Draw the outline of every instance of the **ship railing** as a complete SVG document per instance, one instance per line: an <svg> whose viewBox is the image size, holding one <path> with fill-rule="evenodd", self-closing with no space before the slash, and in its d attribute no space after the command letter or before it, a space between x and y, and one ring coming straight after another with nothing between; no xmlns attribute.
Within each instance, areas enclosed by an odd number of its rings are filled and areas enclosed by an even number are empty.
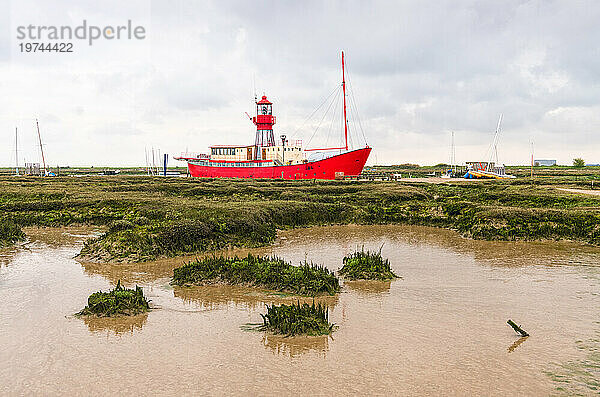
<svg viewBox="0 0 600 397"><path fill-rule="evenodd" d="M287 140L286 142L286 146L298 147L302 147L302 142L304 142L300 139L294 139L292 140Z"/></svg>
<svg viewBox="0 0 600 397"><path fill-rule="evenodd" d="M181 152L179 158L188 159L209 159L210 157L209 155L201 153L193 152Z"/></svg>

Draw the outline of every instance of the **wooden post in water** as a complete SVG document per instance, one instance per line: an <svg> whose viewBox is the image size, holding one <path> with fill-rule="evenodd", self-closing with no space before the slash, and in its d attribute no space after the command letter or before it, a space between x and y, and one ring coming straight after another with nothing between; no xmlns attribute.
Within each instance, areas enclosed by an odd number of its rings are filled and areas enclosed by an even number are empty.
<svg viewBox="0 0 600 397"><path fill-rule="evenodd" d="M518 333L523 337L529 336L530 335L519 326L511 320L509 319L507 322L508 326L509 325Z"/></svg>

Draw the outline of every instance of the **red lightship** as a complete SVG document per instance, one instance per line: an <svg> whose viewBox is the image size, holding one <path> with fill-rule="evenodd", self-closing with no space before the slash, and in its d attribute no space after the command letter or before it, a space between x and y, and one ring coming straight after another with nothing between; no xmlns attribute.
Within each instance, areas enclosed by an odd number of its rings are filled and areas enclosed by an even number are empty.
<svg viewBox="0 0 600 397"><path fill-rule="evenodd" d="M193 177L258 178L281 179L343 179L347 177L356 177L361 173L372 149L368 146L349 151L348 142L348 130L344 55L342 51L342 78L344 146L320 148L303 149L301 140L290 141L282 134L280 145L275 142L273 130L276 120L272 110L272 104L265 95L256 104L257 115L251 118L257 129L254 145L223 145L211 146L210 154L201 154L195 155L183 154L175 159L187 161L189 172ZM307 159L307 153L313 151L320 152L318 159Z"/></svg>

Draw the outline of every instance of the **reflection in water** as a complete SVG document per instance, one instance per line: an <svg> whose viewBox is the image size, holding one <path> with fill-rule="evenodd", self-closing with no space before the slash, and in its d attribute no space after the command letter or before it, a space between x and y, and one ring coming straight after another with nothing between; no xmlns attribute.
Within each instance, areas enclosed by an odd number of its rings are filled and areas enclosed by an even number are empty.
<svg viewBox="0 0 600 397"><path fill-rule="evenodd" d="M81 227L66 227L54 228L28 227L22 228L26 234L26 240L9 247L0 248L0 267L6 265L11 262L16 254L20 251L28 251L28 252L50 248L71 247L77 246L86 238L97 236L100 234L100 228L83 226Z"/></svg>
<svg viewBox="0 0 600 397"><path fill-rule="evenodd" d="M511 353L525 341L530 336L523 336L518 339L508 348L508 352Z"/></svg>
<svg viewBox="0 0 600 397"><path fill-rule="evenodd" d="M92 237L97 237L102 234L102 229L98 227L83 226L79 227L61 227L55 228L33 227L27 227L23 228L27 238L25 246L38 246L40 243L53 248L68 246L72 246L80 244L82 240Z"/></svg>
<svg viewBox="0 0 600 397"><path fill-rule="evenodd" d="M107 317L85 316L81 317L91 333L112 333L115 335L121 335L127 333L133 334L135 331L139 331L147 323L148 313L132 316Z"/></svg>
<svg viewBox="0 0 600 397"><path fill-rule="evenodd" d="M0 249L0 267L7 265L13 258L19 249L15 247L8 247L10 248L6 248Z"/></svg>
<svg viewBox="0 0 600 397"><path fill-rule="evenodd" d="M597 257L600 250L596 247L580 243L575 243L567 241L497 241L475 240L461 237L458 233L449 230L415 226L389 226L390 230L402 228L402 234L393 233L395 240L406 242L415 246L437 246L449 249L453 252L467 254L480 262L499 267L518 267L536 265L576 265L597 263Z"/></svg>
<svg viewBox="0 0 600 397"><path fill-rule="evenodd" d="M265 333L262 339L263 345L269 349L275 354L280 354L287 355L291 357L295 357L310 352L315 352L324 357L329 349L329 340L330 336L326 335L318 336L297 336L289 337L278 335L274 335L269 333Z"/></svg>
<svg viewBox="0 0 600 397"><path fill-rule="evenodd" d="M344 286L348 287L352 291L357 293L360 295L369 296L374 294L389 293L391 285L391 281L364 280L357 280L355 281L345 281Z"/></svg>
<svg viewBox="0 0 600 397"><path fill-rule="evenodd" d="M314 253L308 258L314 260L320 253L312 247L316 244L327 250L329 241L335 236L338 252L327 252L330 257L336 254L335 262L328 263L329 270L338 270L342 265L341 261L343 256L355 250L357 246L363 246L367 249L377 249L383 244L383 255L390 258L390 250L399 245L409 246L414 250L430 251L432 247L438 247L454 254L467 255L482 264L500 267L521 267L534 265L557 266L567 265L576 266L599 266L598 261L599 248L581 243L562 241L496 241L474 240L462 237L455 231L430 227L397 225L363 225L359 226L331 226L283 231L272 247L256 249L257 252L289 256L291 250L295 261L303 260L306 252ZM404 275L398 272L399 277ZM443 257L437 258L443 261Z"/></svg>
<svg viewBox="0 0 600 397"><path fill-rule="evenodd" d="M384 255L390 257L390 248L398 245L410 247L415 250L431 251L432 247L438 247L452 255L466 255L479 263L501 268L524 267L533 265L554 266L576 266L599 267L597 258L600 251L597 247L569 242L554 242L492 241L474 240L463 238L454 231L418 226L378 225L366 225L364 226L333 226L283 231L273 246L250 249L244 248L229 249L216 253L219 255L244 257L249 253L256 255L277 255L295 264L307 260L324 265L334 272L340 268L342 257L362 245L367 249L376 249L384 244L383 251ZM172 277L173 269L201 257L215 254L209 253L173 258L164 258L153 261L140 263L100 263L79 261L89 275L99 274L115 284L119 280L127 284L148 283ZM392 266L399 276L403 276L400 265L392 260ZM338 246L327 244L334 235ZM50 239L41 232L37 232L41 238ZM321 247L321 252L314 249L315 244ZM367 290L358 286L356 290L361 289L368 294ZM598 273L592 270L592 278ZM53 229L34 229L44 231Z"/></svg>
<svg viewBox="0 0 600 397"><path fill-rule="evenodd" d="M256 288L240 286L226 285L205 285L207 286L174 287L174 296L181 299L186 303L190 304L194 304L202 310L216 310L232 304L236 307L250 309L254 310L261 307L265 304L273 304L290 303L299 301L302 302L312 303L313 297L300 297L292 295L275 293L271 291L264 291ZM331 311L337 304L339 299L339 295L330 296L326 295L313 298L316 303L320 302L328 306Z"/></svg>
<svg viewBox="0 0 600 397"><path fill-rule="evenodd" d="M181 258L171 258L153 262L135 263L102 263L79 261L87 274L92 275L101 275L115 285L119 279L123 283L131 285L145 283L151 283L159 279L168 278L172 277L174 268L181 266L185 263Z"/></svg>

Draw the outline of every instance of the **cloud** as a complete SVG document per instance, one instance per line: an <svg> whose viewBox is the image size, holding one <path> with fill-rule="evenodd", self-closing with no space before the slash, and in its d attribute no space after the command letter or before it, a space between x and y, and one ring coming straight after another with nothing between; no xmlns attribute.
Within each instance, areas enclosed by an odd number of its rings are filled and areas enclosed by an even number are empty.
<svg viewBox="0 0 600 397"><path fill-rule="evenodd" d="M565 164L579 154L591 162L600 162L595 134L600 128L600 59L599 5L595 2L512 1L497 3L472 1L370 2L350 1L266 2L109 1L100 3L58 1L48 2L0 0L0 9L11 9L0 16L0 138L11 137L15 126L23 126L23 150L35 157L35 142L29 140L31 119L40 118L49 157L55 162L74 165L144 164L144 146L160 147L163 152L200 151L214 143L252 143L253 127L243 113L253 109L254 84L259 95L264 92L275 102L276 134L295 132L307 142L319 122L304 120L340 82L340 50L345 49L351 90L359 108L360 126L354 108L350 122L354 142L362 142L363 131L378 163L436 163L447 161L450 131L456 131L457 156L462 162L484 155L500 112L504 114L500 154L505 163L527 163L532 139L538 151ZM15 27L28 24L79 24L84 19L93 24L119 24L131 20L146 27L145 41L96 42L92 47L78 42L73 54L23 54L18 51ZM314 143L338 139L341 132L334 121ZM0 165L10 165L11 144L0 148ZM1 40L8 25L9 39Z"/></svg>

